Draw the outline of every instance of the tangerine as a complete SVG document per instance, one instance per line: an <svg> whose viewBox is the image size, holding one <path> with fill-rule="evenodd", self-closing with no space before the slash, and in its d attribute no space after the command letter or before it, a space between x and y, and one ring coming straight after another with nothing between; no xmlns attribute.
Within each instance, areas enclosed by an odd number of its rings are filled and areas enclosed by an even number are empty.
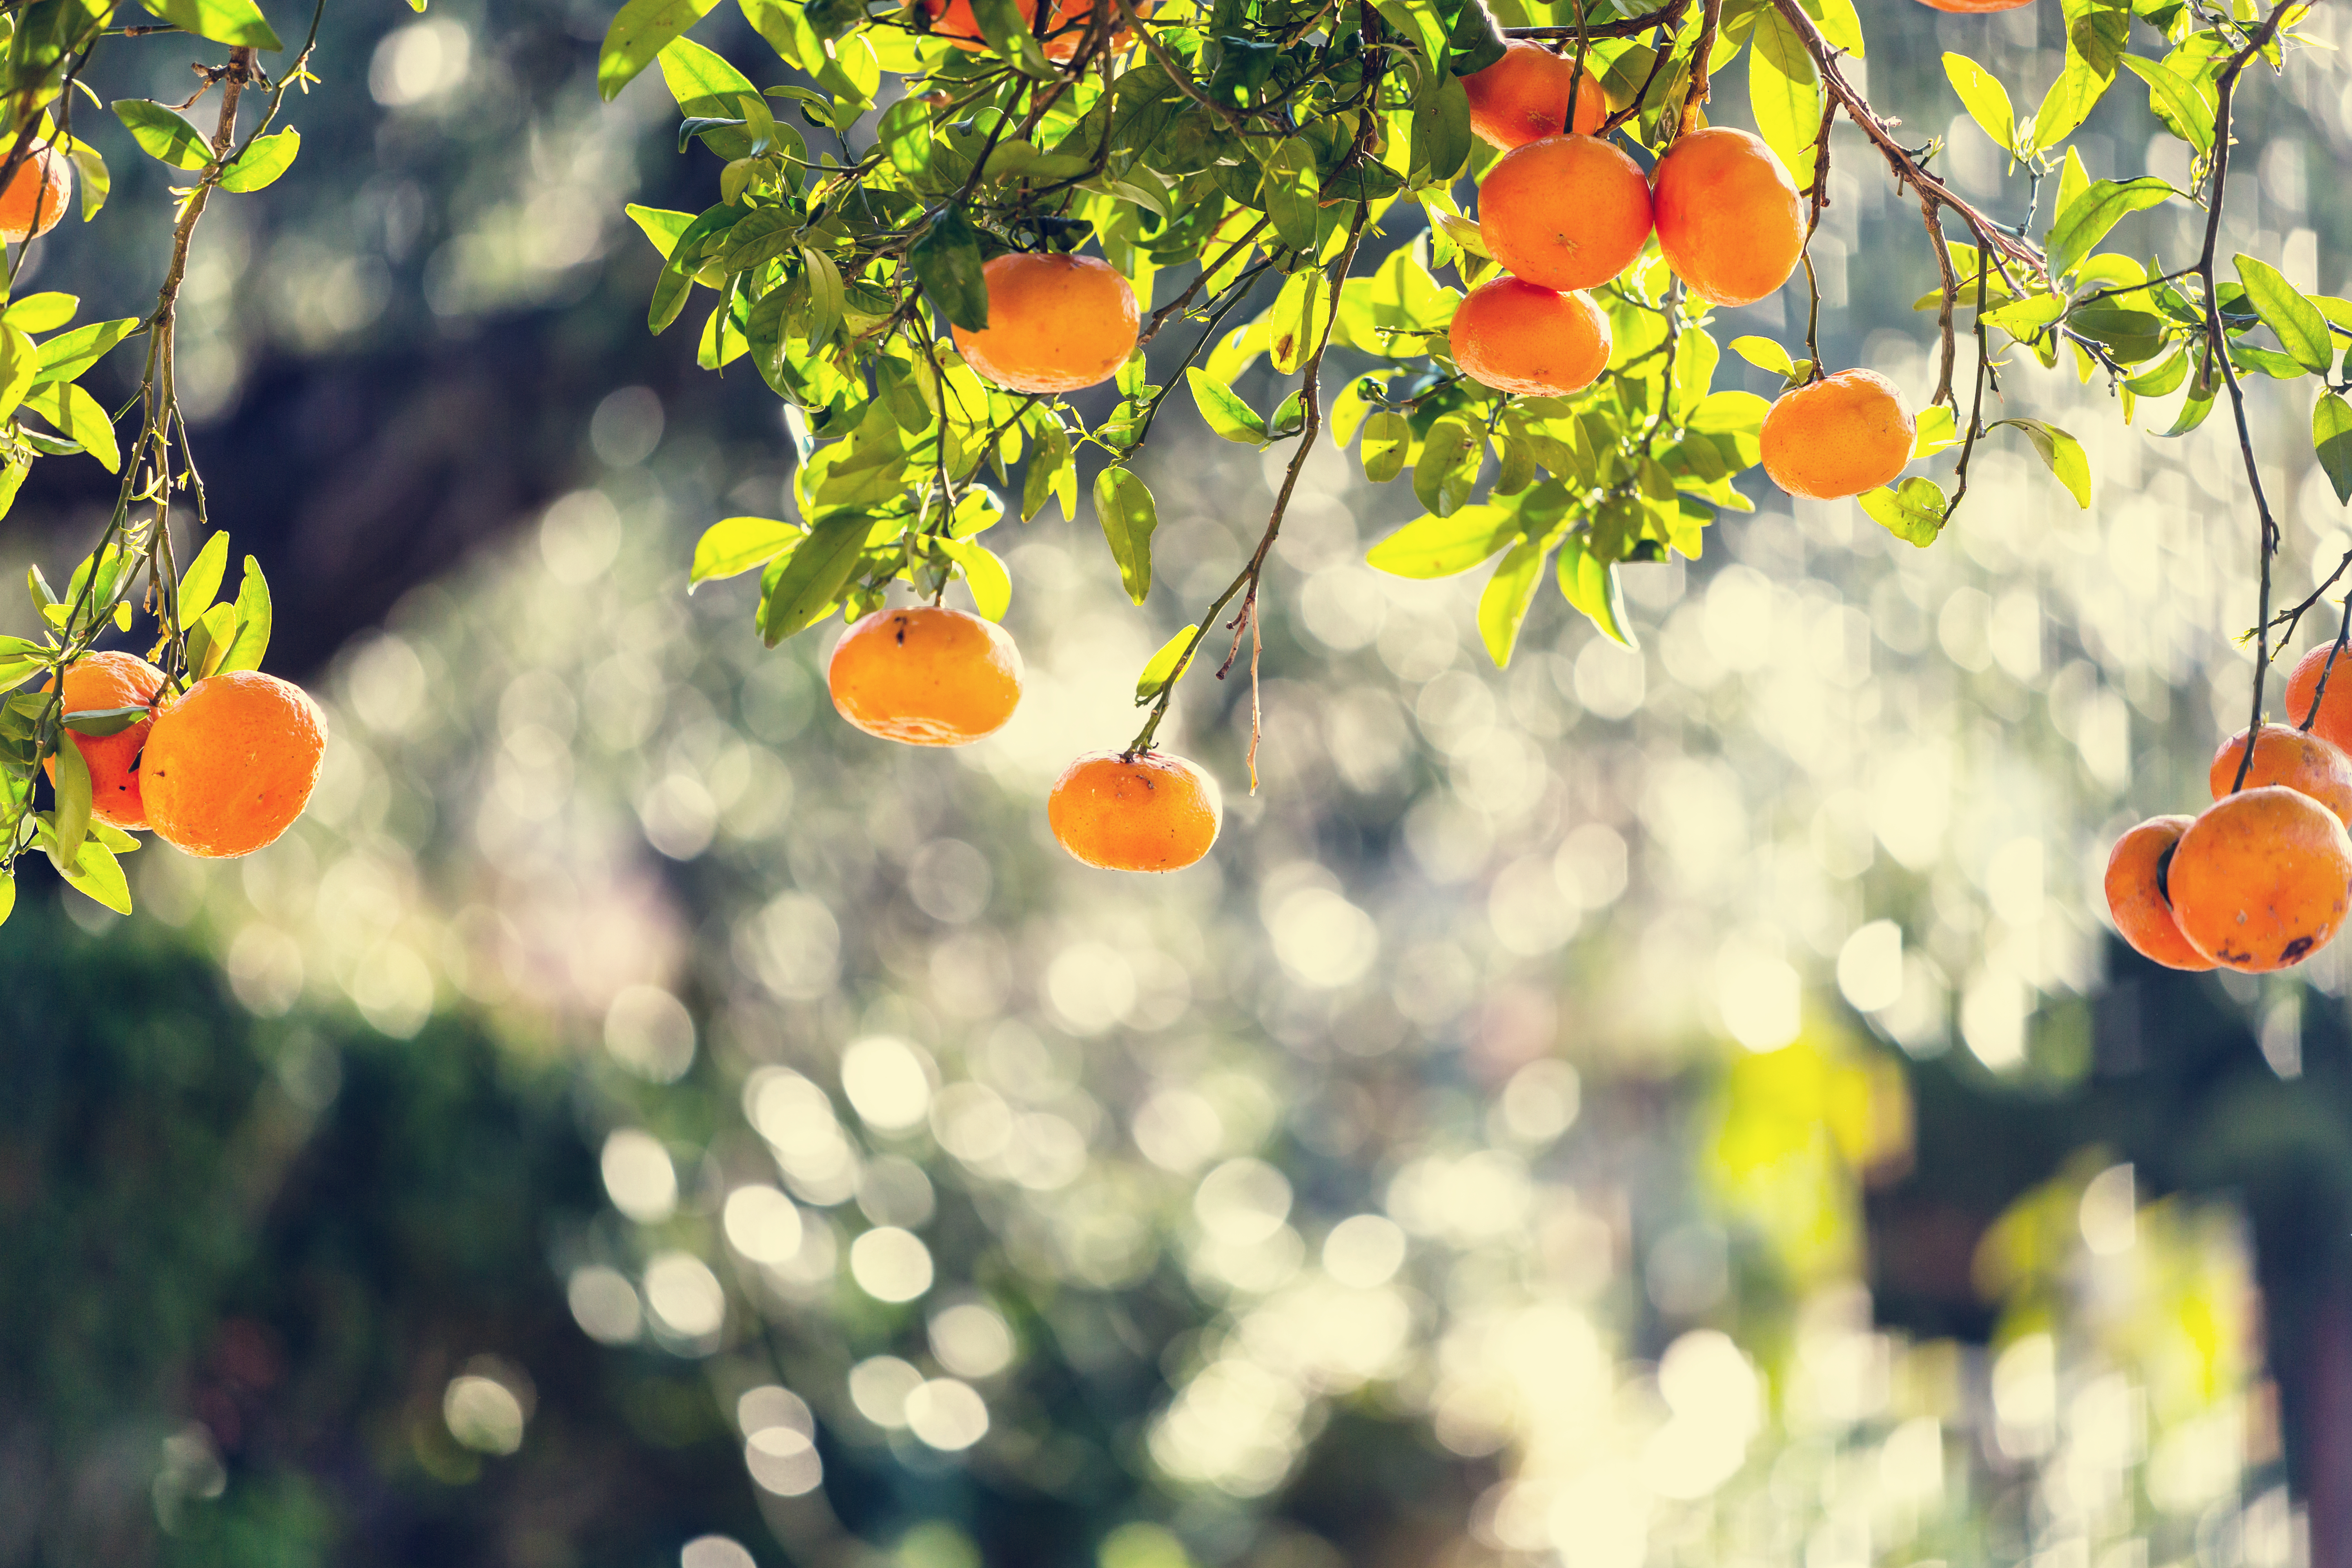
<svg viewBox="0 0 2352 1568"><path fill-rule="evenodd" d="M1157 872L1181 869L1202 858L1216 839L1222 817L1221 795L1213 779L1189 761L1160 753L1105 752L1083 755L1073 762L1052 788L1047 809L1049 826L1057 840L1079 861L1099 868Z"/></svg>
<svg viewBox="0 0 2352 1568"><path fill-rule="evenodd" d="M247 670L205 678L160 711L142 753L142 794L151 826L163 841L192 856L224 858L246 855L273 843L301 813L317 782L327 740L325 716L301 689L272 676Z"/></svg>
<svg viewBox="0 0 2352 1568"><path fill-rule="evenodd" d="M1615 277L1640 253L1654 228L1649 185L1637 163L1614 144L1585 134L1564 134L1541 137L1508 152L1491 167L1479 191L1479 215L1484 240L1494 261L1532 284L1562 291L1593 287Z"/></svg>
<svg viewBox="0 0 2352 1568"><path fill-rule="evenodd" d="M1580 290L1562 293L1506 275L1473 289L1457 308L1451 328L1451 353L1463 372L1475 381L1507 393L1537 396L1567 395L1591 384L1607 365L1612 348L1608 317L1588 294Z"/></svg>
<svg viewBox="0 0 2352 1568"><path fill-rule="evenodd" d="M1582 70L1572 61L1526 39L1507 40L1505 56L1488 67L1461 79L1468 100L1471 130L1492 146L1507 151L1541 137L1560 134L1566 128L1573 88L1576 133L1591 135L1598 131L1610 113L1605 90L1590 70Z"/></svg>
<svg viewBox="0 0 2352 1568"><path fill-rule="evenodd" d="M1058 395L1108 381L1135 350L1140 326L1137 300L1127 279L1098 258L1007 253L988 261L982 269L989 298L989 325L976 332L955 327L952 333L958 350L976 372L1001 386L1022 393Z"/></svg>
<svg viewBox="0 0 2352 1568"><path fill-rule="evenodd" d="M2179 931L2200 953L2235 971L2263 973L2291 966L2309 956L2336 934L2352 900L2352 838L2334 814L2306 795L2282 785L2264 785L2231 794L2207 809L2182 836L2175 848L2165 883Z"/></svg>
<svg viewBox="0 0 2352 1568"><path fill-rule="evenodd" d="M2178 842L2195 819L2187 816L2164 816L2143 822L2122 836L2112 848L2105 877L2105 891L2116 926L2128 943L2143 956L2171 969L2206 971L2216 965L2189 942L2177 923L2168 895L2168 874Z"/></svg>
<svg viewBox="0 0 2352 1568"><path fill-rule="evenodd" d="M2312 649L2295 665L2286 686L2285 705L2288 720L2294 724L2309 723L2309 731L2342 749L2352 750L2352 648L2347 648L2327 676L2324 696L2320 692L2320 680L2333 646L2331 642ZM2315 700L2320 705L2317 714L2313 718Z"/></svg>
<svg viewBox="0 0 2352 1568"><path fill-rule="evenodd" d="M2352 825L2352 759L2328 741L2289 726L2264 724L2255 741L2253 761L2245 773L2245 788L2276 784L2294 789L2319 802L2343 821ZM2209 768L2209 785L2216 801L2233 792L2246 738L2242 731L2223 743Z"/></svg>
<svg viewBox="0 0 2352 1568"><path fill-rule="evenodd" d="M70 159L51 150L46 142L36 142L0 193L0 238L15 244L47 234L62 219L72 191L73 167Z"/></svg>
<svg viewBox="0 0 2352 1568"><path fill-rule="evenodd" d="M1023 0L1022 9L1032 16L1032 30L1041 37L1044 52L1054 60L1067 60L1076 54L1094 19L1094 0L1050 0L1050 5ZM970 0L918 0L917 7L925 15L929 32L966 51L985 52L991 50ZM1114 26L1113 38L1123 37L1127 30L1123 25Z"/></svg>
<svg viewBox="0 0 2352 1568"><path fill-rule="evenodd" d="M1801 195L1782 162L1758 135L1733 127L1709 126L1684 133L1656 164L1651 177L1654 222L1661 249L1675 272L1700 297L1718 306L1745 305L1776 291L1794 271L1804 247L1805 226Z"/></svg>
<svg viewBox="0 0 2352 1568"><path fill-rule="evenodd" d="M1778 486L1792 496L1826 500L1853 496L1893 480L1907 464L1915 439L1914 420L1894 384L1874 371L1855 369L1834 374L1783 393L1767 412L1759 437L1762 467Z"/></svg>
<svg viewBox="0 0 2352 1568"><path fill-rule="evenodd" d="M828 666L828 683L836 709L853 726L879 738L920 745L950 746L971 743L1002 728L1011 718L1021 697L1024 666L1013 640L1000 626L978 616L945 607L915 606L873 612L855 624L835 647Z"/></svg>
<svg viewBox="0 0 2352 1568"><path fill-rule="evenodd" d="M81 753L90 777L93 816L113 826L132 831L148 827L142 791L140 755L153 721L144 718L110 735L96 736L66 731ZM128 652L106 651L89 654L67 668L63 683L62 712L70 713L152 705L165 679L163 670ZM50 781L55 782L57 765L53 757L46 764Z"/></svg>

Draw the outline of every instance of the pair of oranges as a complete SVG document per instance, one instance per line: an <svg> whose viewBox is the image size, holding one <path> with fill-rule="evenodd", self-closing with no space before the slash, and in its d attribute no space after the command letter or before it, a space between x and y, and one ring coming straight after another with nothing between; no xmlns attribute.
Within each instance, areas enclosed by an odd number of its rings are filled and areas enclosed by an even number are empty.
<svg viewBox="0 0 2352 1568"><path fill-rule="evenodd" d="M1716 306L1747 305L1780 289L1801 259L1807 231L1801 199L1784 165L1760 137L1732 127L1700 127L1679 136L1647 177L1630 155L1598 134L1609 113L1601 85L1588 71L1537 45L1515 39L1497 63L1464 79L1474 132L1504 151L1479 189L1479 217L1486 249L1508 275L1474 289L1457 310L1450 340L1454 361L1471 379L1508 393L1554 396L1582 389L1604 371L1612 347L1606 316L1585 291L1619 276L1654 235L1668 264L1694 295ZM1915 423L1893 384L1872 371L1853 369L1786 391L1769 409L1759 434L1762 467L1787 493L1818 500L1853 496L1889 481L1909 462ZM1573 87L1575 124L1568 124Z"/></svg>
<svg viewBox="0 0 2352 1568"><path fill-rule="evenodd" d="M1021 697L1024 670L1016 645L1001 627L975 615L935 605L875 611L853 626L833 651L827 682L837 710L855 727L879 738L919 745L949 746L971 743L998 731L1011 719ZM1103 752L1079 756L1062 774L1048 795L1048 822L1056 838L1076 859L1098 868L1170 872L1197 862L1215 842L1223 807L1215 782L1191 762L1161 753Z"/></svg>
<svg viewBox="0 0 2352 1568"><path fill-rule="evenodd" d="M131 654L110 651L90 654L66 669L62 692L63 711L69 713L145 708L152 714L110 735L92 736L68 730L90 774L93 816L123 830L153 830L161 840L194 857L231 858L272 844L302 812L319 778L326 740L325 716L299 687L257 671L239 671L201 679L177 698L165 699L163 671Z"/></svg>
<svg viewBox="0 0 2352 1568"><path fill-rule="evenodd" d="M2243 731L2223 744L2208 771L2214 803L2200 815L2156 816L2130 829L2113 847L2105 877L2105 892L2118 932L2142 955L2173 969L2266 973L2300 963L2336 936L2352 903L2352 656L2339 657L2318 710L2313 711L2332 649L2324 646L2306 655L2290 676L2287 711L2309 716L2308 730L2264 724L2255 735L2242 788L2234 787L2249 738Z"/></svg>

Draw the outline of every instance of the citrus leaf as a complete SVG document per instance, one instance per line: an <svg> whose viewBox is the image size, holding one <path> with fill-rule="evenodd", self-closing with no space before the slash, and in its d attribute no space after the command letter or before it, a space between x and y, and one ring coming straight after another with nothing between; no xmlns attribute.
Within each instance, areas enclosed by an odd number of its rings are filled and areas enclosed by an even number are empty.
<svg viewBox="0 0 2352 1568"><path fill-rule="evenodd" d="M986 329L989 320L989 299L980 247L980 233L960 208L941 214L909 250L909 260L925 292L952 324L971 331Z"/></svg>
<svg viewBox="0 0 2352 1568"><path fill-rule="evenodd" d="M1139 675L1136 689L1136 702L1139 707L1152 702L1177 673L1178 665L1199 631L1198 624L1188 626L1162 645L1151 657Z"/></svg>
<svg viewBox="0 0 2352 1568"><path fill-rule="evenodd" d="M2149 87L2150 107L2201 155L2211 149L2215 134L2213 114L2190 83L2161 63L2137 56L2125 55L2119 63L2141 78Z"/></svg>
<svg viewBox="0 0 2352 1568"><path fill-rule="evenodd" d="M25 296L9 302L0 319L29 333L58 331L70 321L79 304L79 297L68 293L47 291Z"/></svg>
<svg viewBox="0 0 2352 1568"><path fill-rule="evenodd" d="M1009 607L1012 586L1010 577L1003 561L984 546L972 540L950 538L938 541L940 549L961 567L979 614L988 621L1001 621Z"/></svg>
<svg viewBox="0 0 2352 1568"><path fill-rule="evenodd" d="M608 101L646 68L674 38L687 30L710 10L717 0L628 0L614 16L603 39L598 57L597 83L600 98Z"/></svg>
<svg viewBox="0 0 2352 1568"><path fill-rule="evenodd" d="M258 668L268 650L274 626L273 602L263 571L253 555L245 556L238 594L234 605L236 623L235 634L215 673L225 673Z"/></svg>
<svg viewBox="0 0 2352 1568"><path fill-rule="evenodd" d="M1186 376L1199 411L1213 432L1225 439L1253 446L1265 443L1268 428L1261 416L1228 387L1213 380L1198 366L1187 368Z"/></svg>
<svg viewBox="0 0 2352 1568"><path fill-rule="evenodd" d="M1948 505L1942 489L1933 481L1921 477L1906 479L1899 488L1879 487L1858 498L1864 512L1896 537L1922 548L1933 543L1945 524Z"/></svg>
<svg viewBox="0 0 2352 1568"><path fill-rule="evenodd" d="M92 811L92 782L79 743L60 734L55 756L53 782L55 795L52 858L60 870L74 863L86 837Z"/></svg>
<svg viewBox="0 0 2352 1568"><path fill-rule="evenodd" d="M1813 142L1821 128L1822 97L1817 68L1792 26L1776 10L1765 9L1758 15L1749 58L1749 89L1751 108L1759 133L1786 166L1801 189L1811 185L1814 165Z"/></svg>
<svg viewBox="0 0 2352 1568"><path fill-rule="evenodd" d="M758 620L765 646L773 647L814 624L837 603L856 567L872 523L867 514L855 510L831 513L819 519L784 561L782 570L765 589Z"/></svg>
<svg viewBox="0 0 2352 1568"><path fill-rule="evenodd" d="M138 330L142 324L138 319L124 319L88 324L51 338L37 346L37 366L30 383L36 385L53 381L76 379L111 349Z"/></svg>
<svg viewBox="0 0 2352 1568"><path fill-rule="evenodd" d="M1265 161L1260 186L1261 200L1276 233L1285 244L1302 250L1314 246L1318 231L1319 184L1314 147L1302 137L1293 137L1282 143Z"/></svg>
<svg viewBox="0 0 2352 1568"><path fill-rule="evenodd" d="M1630 649L1639 646L1626 612L1622 589L1613 566L1592 553L1584 534L1568 536L1559 546L1556 577L1564 598L1606 636Z"/></svg>
<svg viewBox="0 0 2352 1568"><path fill-rule="evenodd" d="M2026 418L2010 418L1995 422L1990 428L2011 426L2023 430L2045 463L2084 509L2088 509L2091 499L2091 478L2086 456L2080 443L2069 434L2043 421Z"/></svg>
<svg viewBox="0 0 2352 1568"><path fill-rule="evenodd" d="M199 172L212 162L209 143L201 132L180 113L160 103L142 100L119 100L110 106L144 152L173 167Z"/></svg>
<svg viewBox="0 0 2352 1568"><path fill-rule="evenodd" d="M1497 668L1507 666L1521 626L1533 602L1548 550L1538 540L1521 537L1502 558L1482 592L1477 609L1477 623L1485 647Z"/></svg>
<svg viewBox="0 0 2352 1568"><path fill-rule="evenodd" d="M2235 258L2236 269L2261 320L2277 336L2283 348L2304 369L2324 375L2332 361L2332 338L2326 318L2276 268L2258 258L2241 253Z"/></svg>
<svg viewBox="0 0 2352 1568"><path fill-rule="evenodd" d="M2352 502L2352 405L2336 392L2324 392L2315 407L2312 421L2315 452L2341 505Z"/></svg>
<svg viewBox="0 0 2352 1568"><path fill-rule="evenodd" d="M1402 470L1411 445L1410 425L1404 416L1391 409L1381 409L1370 414L1363 424L1360 452L1367 479L1378 484L1394 479Z"/></svg>
<svg viewBox="0 0 2352 1568"><path fill-rule="evenodd" d="M1157 522L1154 499L1142 479L1128 468L1113 466L1097 474L1093 489L1094 505L1120 575L1122 584L1135 605L1144 604L1152 582L1150 542Z"/></svg>
<svg viewBox="0 0 2352 1568"><path fill-rule="evenodd" d="M1409 523L1372 547L1366 555L1366 563L1391 575L1416 579L1433 579L1465 573L1502 550L1519 528L1516 514L1500 507L1483 503L1460 508L1450 515L1428 515Z"/></svg>
<svg viewBox="0 0 2352 1568"><path fill-rule="evenodd" d="M256 138L233 163L226 166L217 183L222 190L234 194L247 194L259 190L275 182L290 166L299 153L301 140L298 131L291 128Z"/></svg>
<svg viewBox="0 0 2352 1568"><path fill-rule="evenodd" d="M22 406L37 414L100 462L110 472L119 471L121 459L115 433L103 409L87 390L74 383L52 382L34 388L25 399Z"/></svg>
<svg viewBox="0 0 2352 1568"><path fill-rule="evenodd" d="M112 851L94 836L85 838L71 862L59 867L60 873L69 886L116 913L127 915L132 910L127 880Z"/></svg>
<svg viewBox="0 0 2352 1568"><path fill-rule="evenodd" d="M1996 77L1966 55L1947 51L1942 58L1947 77L1971 118L2004 152L2016 152L2016 125L2014 110L2005 87Z"/></svg>
<svg viewBox="0 0 2352 1568"><path fill-rule="evenodd" d="M236 47L247 47L273 52L282 50L283 45L252 0L140 0L142 6L153 16L199 37Z"/></svg>
<svg viewBox="0 0 2352 1568"><path fill-rule="evenodd" d="M2168 182L2150 175L2122 182L2101 180L2094 182L2059 211L2045 248L2049 273L2053 279L2072 271L2125 216L2158 205L2178 194Z"/></svg>
<svg viewBox="0 0 2352 1568"><path fill-rule="evenodd" d="M698 540L690 570L689 593L702 583L733 577L765 563L804 537L807 531L789 522L763 518L745 516L726 519L708 528Z"/></svg>

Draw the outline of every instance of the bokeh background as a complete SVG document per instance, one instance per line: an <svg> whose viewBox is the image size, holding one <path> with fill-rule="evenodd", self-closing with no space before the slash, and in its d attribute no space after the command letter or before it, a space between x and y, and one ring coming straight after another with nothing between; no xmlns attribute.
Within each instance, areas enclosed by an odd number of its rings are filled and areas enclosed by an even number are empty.
<svg viewBox="0 0 2352 1568"><path fill-rule="evenodd" d="M1235 569L1271 500L1262 460L1175 423L1154 458L1161 585L1130 608L1089 516L1003 529L1031 693L1012 728L966 752L910 754L837 724L821 689L827 633L762 652L744 583L685 593L690 541L710 520L782 507L791 448L757 377L696 372L688 331L644 332L654 262L621 204L700 206L711 160L680 156L657 80L599 106L592 70L603 5L331 8L293 173L206 216L184 299L182 373L217 518L277 586L276 668L331 709L329 770L305 822L268 853L225 866L141 853L127 921L28 873L0 963L0 1563L1160 1568L2291 1564L2352 1562L2352 1047L2341 953L2267 981L2156 972L2112 940L2095 897L2105 843L2137 816L2195 807L2212 745L2243 723L2253 530L2231 444L2027 364L2008 376L2009 410L2058 419L2091 450L2096 505L2079 511L2021 447L1986 451L1960 525L1923 552L1843 506L1760 506L1712 531L1703 561L1627 569L1640 652L1618 648L1548 595L1505 672L1476 648L1473 583L1384 579L1360 555L1412 508L1328 450L1314 458L1271 574L1261 793L1243 792L1247 695L1191 680L1171 738L1226 781L1226 835L1202 868L1150 881L1084 871L1043 834L1043 791L1068 755L1128 736L1133 672ZM2352 213L2325 195L2352 144L2352 79L2315 51L2245 97L2229 234L2310 289L2344 288ZM1829 354L1929 391L1929 260L1865 149L1843 142L1818 257ZM1942 85L1937 51L1964 47L2034 100L2055 68L2056 7L1962 19L1878 0L1864 76L1974 195L2015 216L2026 194ZM130 316L158 280L169 216L161 170L110 141L116 205L37 248L31 282ZM2257 442L2282 503L2294 592L2352 544L2292 405L2256 388ZM111 496L95 464L47 460L0 531L0 581L85 550ZM2095 177L2172 167L2136 91L2115 91L2083 142ZM186 52L149 39L97 62L101 96L185 96ZM1790 293L1722 324L1785 337L1803 306ZM2137 217L2139 244L2179 253L2188 211ZM696 36L755 60L730 10Z"/></svg>

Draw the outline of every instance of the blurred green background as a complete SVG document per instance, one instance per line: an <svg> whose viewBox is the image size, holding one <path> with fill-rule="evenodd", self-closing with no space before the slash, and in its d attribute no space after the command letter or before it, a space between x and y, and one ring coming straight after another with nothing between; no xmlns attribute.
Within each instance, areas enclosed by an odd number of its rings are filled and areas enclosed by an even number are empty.
<svg viewBox="0 0 2352 1568"><path fill-rule="evenodd" d="M329 773L294 834L244 863L135 857L136 918L34 884L0 940L0 1563L1265 1568L2009 1563L2088 1568L2352 1562L2352 1059L2341 953L2266 981L2156 972L2108 936L2096 895L2106 842L2137 815L2193 808L2212 744L2242 724L2253 528L2220 431L2168 443L2065 374L2012 373L2011 409L2061 419L2091 448L2098 501L2079 512L2021 449L1988 453L1954 533L1919 552L1840 503L1727 519L1700 562L1629 568L1638 655L1548 598L1506 672L1486 667L1465 584L1384 579L1360 558L1412 504L1318 454L1271 576L1261 793L1243 793L1248 699L1198 679L1169 737L1227 784L1227 830L1209 863L1168 879L1087 872L1043 834L1043 791L1069 755L1128 735L1134 669L1234 571L1271 499L1260 460L1190 430L1153 458L1161 586L1133 612L1087 516L1007 533L1030 694L1012 728L967 752L915 754L857 736L826 711L821 637L762 653L742 583L684 592L690 540L715 517L781 508L790 453L772 395L642 328L654 261L620 205L688 205L708 153L679 159L657 82L595 102L602 5L332 9L297 168L266 196L215 204L193 257L182 358L215 513L278 584L277 668L331 708ZM2352 80L2311 51L2241 109L2255 175L2232 190L2232 239L2317 289L2345 286L2352 214L2326 195L2347 153ZM1965 19L1879 0L1867 79L1972 193L2017 216L2026 198L1942 84L1937 51L1963 47L2034 95L2055 68L2056 8ZM1929 389L1916 217L1844 142L1818 257L1831 354ZM168 201L155 169L112 144L117 206L37 249L35 281L130 315L160 274ZM2284 500L2289 586L2352 543L2291 406L2263 398L2258 444ZM85 549L111 489L64 460L41 464L0 542L0 576ZM98 62L101 96L185 94L185 53L152 39ZM2118 91L2091 122L2094 176L2140 173L2153 125ZM1787 332L1801 298L1737 311L1735 331ZM2177 248L2188 213L2132 219ZM731 11L696 36L740 45Z"/></svg>

